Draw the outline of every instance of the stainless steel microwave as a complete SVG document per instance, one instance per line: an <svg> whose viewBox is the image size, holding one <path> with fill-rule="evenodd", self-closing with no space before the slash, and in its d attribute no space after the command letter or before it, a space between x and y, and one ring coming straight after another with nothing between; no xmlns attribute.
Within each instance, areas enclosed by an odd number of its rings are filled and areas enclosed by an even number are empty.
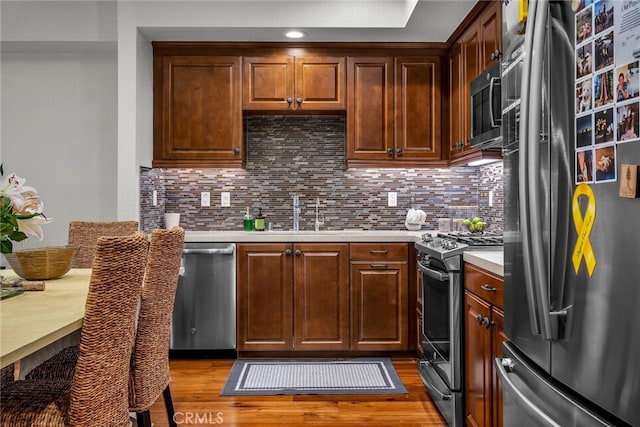
<svg viewBox="0 0 640 427"><path fill-rule="evenodd" d="M470 101L471 135L470 146L484 149L500 149L502 144L501 131L501 117L502 113L501 102L501 81L500 77L501 71L500 61L497 61L483 72L471 82L470 89Z"/></svg>

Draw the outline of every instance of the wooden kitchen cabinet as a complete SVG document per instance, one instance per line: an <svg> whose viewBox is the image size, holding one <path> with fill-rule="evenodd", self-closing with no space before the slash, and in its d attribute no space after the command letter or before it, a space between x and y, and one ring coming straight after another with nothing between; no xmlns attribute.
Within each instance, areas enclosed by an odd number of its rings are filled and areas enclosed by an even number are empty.
<svg viewBox="0 0 640 427"><path fill-rule="evenodd" d="M478 27L474 25L465 32L450 53L450 80L449 84L450 106L450 157L455 158L465 154L472 149L470 145L471 136L470 119L470 83L479 73L479 36Z"/></svg>
<svg viewBox="0 0 640 427"><path fill-rule="evenodd" d="M441 71L440 58L436 56L403 56L365 57L349 56L347 66L348 109L347 114L347 160L350 165L369 165L385 166L423 165L431 161L440 161L442 156L440 127L441 119Z"/></svg>
<svg viewBox="0 0 640 427"><path fill-rule="evenodd" d="M337 244L324 243L318 244L307 243L303 244L238 244L238 272L237 279L238 301L238 351L296 351L349 350L349 269L348 244Z"/></svg>
<svg viewBox="0 0 640 427"><path fill-rule="evenodd" d="M479 19L479 39L480 43L479 50L479 72L483 71L500 58L502 50L502 2L491 2L483 11Z"/></svg>
<svg viewBox="0 0 640 427"><path fill-rule="evenodd" d="M243 109L248 110L297 111L346 110L346 58L341 56L312 56L304 57L282 56L243 58Z"/></svg>
<svg viewBox="0 0 640 427"><path fill-rule="evenodd" d="M394 160L401 162L419 160L441 160L441 70L441 64L440 57L433 57L398 57L394 58L395 68L394 98L395 102L395 147Z"/></svg>
<svg viewBox="0 0 640 427"><path fill-rule="evenodd" d="M502 393L498 377L493 365L493 360L502 355L502 343L507 339L504 330L503 297L504 284L502 278L469 264L465 264L464 274L465 288L465 412L467 426L502 426Z"/></svg>
<svg viewBox="0 0 640 427"><path fill-rule="evenodd" d="M240 56L175 56L158 54L154 58L154 128L153 167L242 167L244 160L244 146L242 142L241 63Z"/></svg>
<svg viewBox="0 0 640 427"><path fill-rule="evenodd" d="M496 50L502 52L502 2L484 2L485 6L471 22L454 44L449 53L449 86L448 91L450 103L449 108L449 156L455 165L457 160L466 161L481 151L470 146L471 135L470 120L470 82L499 58L495 56Z"/></svg>
<svg viewBox="0 0 640 427"><path fill-rule="evenodd" d="M408 350L408 294L407 290L408 272L408 245L400 243L385 243L375 244L351 243L351 350L361 351L374 350Z"/></svg>

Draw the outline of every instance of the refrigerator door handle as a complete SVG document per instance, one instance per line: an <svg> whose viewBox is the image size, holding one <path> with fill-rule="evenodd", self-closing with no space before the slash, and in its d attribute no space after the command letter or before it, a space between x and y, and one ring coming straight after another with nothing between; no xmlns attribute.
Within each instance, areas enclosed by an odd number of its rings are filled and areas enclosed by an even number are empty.
<svg viewBox="0 0 640 427"><path fill-rule="evenodd" d="M508 393L527 414L536 421L537 426L561 427L561 425L555 422L550 418L546 414L542 409L535 405L511 379L510 376L515 375L507 371L508 367L513 367L513 362L508 358L496 358L494 362L500 382L503 388L503 393Z"/></svg>
<svg viewBox="0 0 640 427"><path fill-rule="evenodd" d="M519 168L518 181L519 207L520 230L522 242L524 282L527 300L530 327L533 335L538 335L540 332L533 273L530 236L531 232L529 185L529 155L527 147L529 143L529 117L531 92L530 87L532 61L530 55L524 55L521 85L521 96L519 130L521 140L518 155ZM529 5L527 24L533 26L536 18L536 2L531 1ZM525 36L525 52L531 52L533 44L533 31L526 31Z"/></svg>
<svg viewBox="0 0 640 427"><path fill-rule="evenodd" d="M540 147L540 129L542 110L542 98L538 96L529 96L529 124L527 136L527 150L530 163L528 165L529 205L534 208L529 211L530 217L530 252L533 277L542 338L546 340L556 339L552 333L552 321L550 312L548 272L547 271L548 261L545 256L542 213L546 212L541 195L541 179L539 171L541 170ZM548 0L538 0L537 5L532 42L531 58L530 94L542 94L542 82L544 45L549 12Z"/></svg>

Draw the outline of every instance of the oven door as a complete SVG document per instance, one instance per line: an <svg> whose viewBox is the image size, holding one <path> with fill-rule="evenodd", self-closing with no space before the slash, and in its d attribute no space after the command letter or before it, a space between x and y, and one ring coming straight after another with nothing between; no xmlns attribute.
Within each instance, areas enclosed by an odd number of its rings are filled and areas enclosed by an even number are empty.
<svg viewBox="0 0 640 427"><path fill-rule="evenodd" d="M423 345L425 357L431 365L451 390L461 390L461 303L460 272L447 272L442 262L436 259L432 259L427 262L418 262L418 269L422 273L423 313Z"/></svg>

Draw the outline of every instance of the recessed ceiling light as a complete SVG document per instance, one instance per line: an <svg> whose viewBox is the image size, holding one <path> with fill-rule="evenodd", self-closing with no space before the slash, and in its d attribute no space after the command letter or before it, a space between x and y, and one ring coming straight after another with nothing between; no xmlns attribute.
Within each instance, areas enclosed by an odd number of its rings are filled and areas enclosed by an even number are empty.
<svg viewBox="0 0 640 427"><path fill-rule="evenodd" d="M290 30L292 31L287 31L285 34L286 37L296 39L305 37L306 33L296 30Z"/></svg>

